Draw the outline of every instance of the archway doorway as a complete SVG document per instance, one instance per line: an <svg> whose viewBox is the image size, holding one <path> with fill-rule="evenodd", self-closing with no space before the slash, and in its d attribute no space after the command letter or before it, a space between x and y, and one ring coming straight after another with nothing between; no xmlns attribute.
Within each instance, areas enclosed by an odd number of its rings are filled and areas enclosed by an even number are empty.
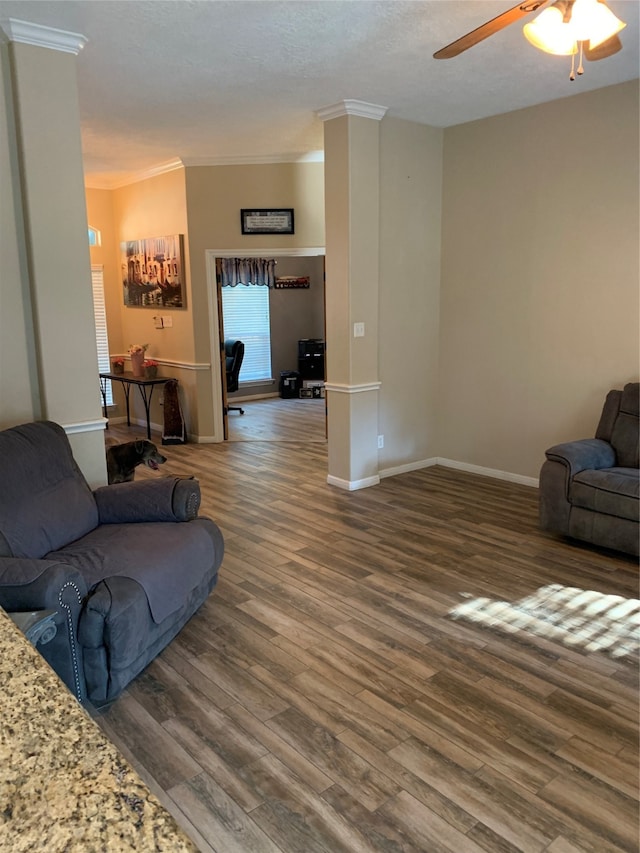
<svg viewBox="0 0 640 853"><path fill-rule="evenodd" d="M214 421L224 440L237 441L261 440L266 441L326 441L326 411L324 398L304 397L286 400L280 397L280 375L296 371L298 366L299 340L325 338L324 248L276 250L262 248L251 250L207 250L207 263L210 312L210 335L213 366L219 359L220 371L212 370ZM274 288L269 290L269 305L271 336L271 376L266 380L241 382L240 390L227 398L225 383L224 350L224 324L218 259L230 257L245 258L275 258L277 265L276 278L309 278L309 288ZM226 412L227 404L234 405L242 405L245 415L235 411Z"/></svg>

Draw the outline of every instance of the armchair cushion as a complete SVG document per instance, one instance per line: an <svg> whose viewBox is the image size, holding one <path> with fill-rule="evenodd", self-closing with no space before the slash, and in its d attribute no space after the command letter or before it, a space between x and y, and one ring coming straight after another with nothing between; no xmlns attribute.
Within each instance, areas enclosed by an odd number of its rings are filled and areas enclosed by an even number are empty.
<svg viewBox="0 0 640 853"><path fill-rule="evenodd" d="M158 624L178 608L202 577L202 565L213 565L215 558L213 543L202 519L186 523L170 522L147 522L101 525L80 539L55 552L48 554L46 559L62 561L69 565L80 567L89 589L105 578L123 576L136 580L145 592L153 619Z"/></svg>
<svg viewBox="0 0 640 853"><path fill-rule="evenodd" d="M57 424L50 422L25 424L18 429L6 430L1 434L0 457L0 483L10 490L10 500L3 501L0 520L3 534L13 556L39 558L73 540L79 538L97 526L98 514L94 498L74 459L64 430Z"/></svg>
<svg viewBox="0 0 640 853"><path fill-rule="evenodd" d="M570 499L573 505L597 512L628 519L637 522L639 518L640 478L640 470L631 468L615 468L582 471L573 478L570 491Z"/></svg>
<svg viewBox="0 0 640 853"><path fill-rule="evenodd" d="M639 468L639 431L638 426L639 420L638 385L630 383L623 389L619 413L611 434L611 444L615 451L618 466Z"/></svg>

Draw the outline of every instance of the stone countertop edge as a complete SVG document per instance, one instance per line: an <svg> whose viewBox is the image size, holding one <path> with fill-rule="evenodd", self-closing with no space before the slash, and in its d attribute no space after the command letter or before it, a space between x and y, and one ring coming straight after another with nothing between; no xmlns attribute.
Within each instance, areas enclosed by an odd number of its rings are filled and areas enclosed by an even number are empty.
<svg viewBox="0 0 640 853"><path fill-rule="evenodd" d="M0 607L0 853L55 853L60 850L69 853L146 853L150 851L197 853L197 849L114 746L5 612Z"/></svg>

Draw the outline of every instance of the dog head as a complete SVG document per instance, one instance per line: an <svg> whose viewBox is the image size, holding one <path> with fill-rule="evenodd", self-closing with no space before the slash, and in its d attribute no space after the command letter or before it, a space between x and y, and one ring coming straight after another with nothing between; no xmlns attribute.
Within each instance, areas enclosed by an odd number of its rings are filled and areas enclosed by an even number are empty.
<svg viewBox="0 0 640 853"><path fill-rule="evenodd" d="M159 466L166 462L167 458L159 452L155 444L147 440L140 439L120 444L109 444L106 451L108 482L111 484L130 481L134 479L135 468L143 464L153 470L158 470Z"/></svg>
<svg viewBox="0 0 640 853"><path fill-rule="evenodd" d="M139 464L144 464L154 470L158 470L159 466L167 461L167 458L159 452L155 444L147 440L138 440L134 442L135 446L135 451L139 457Z"/></svg>

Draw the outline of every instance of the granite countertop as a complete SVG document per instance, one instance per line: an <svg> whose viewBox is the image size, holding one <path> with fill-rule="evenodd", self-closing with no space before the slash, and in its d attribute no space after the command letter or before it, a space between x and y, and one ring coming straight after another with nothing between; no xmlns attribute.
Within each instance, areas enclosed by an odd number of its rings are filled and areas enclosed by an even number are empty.
<svg viewBox="0 0 640 853"><path fill-rule="evenodd" d="M117 853L157 851L194 853L197 849L100 729L4 611L0 607L0 853L45 853Z"/></svg>

